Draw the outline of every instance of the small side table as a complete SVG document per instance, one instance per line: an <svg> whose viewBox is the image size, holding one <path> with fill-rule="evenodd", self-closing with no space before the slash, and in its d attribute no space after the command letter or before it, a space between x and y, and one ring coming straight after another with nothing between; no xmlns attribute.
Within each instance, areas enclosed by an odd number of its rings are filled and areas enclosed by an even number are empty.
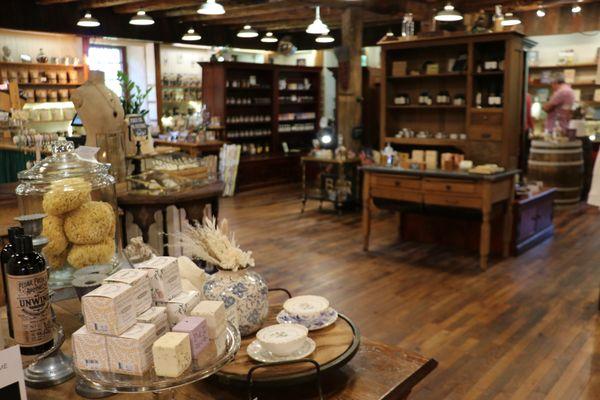
<svg viewBox="0 0 600 400"><path fill-rule="evenodd" d="M302 173L302 185L303 193L302 208L301 212L304 212L305 206L308 199L311 199L320 201L319 209L321 209L323 201L331 202L335 205L335 209L340 213L343 205L348 204L354 205L358 203L358 167L361 161L359 158L355 158L342 160L332 159L326 159L309 156L301 157ZM310 163L319 169L317 184L311 186L307 177L307 167Z"/></svg>

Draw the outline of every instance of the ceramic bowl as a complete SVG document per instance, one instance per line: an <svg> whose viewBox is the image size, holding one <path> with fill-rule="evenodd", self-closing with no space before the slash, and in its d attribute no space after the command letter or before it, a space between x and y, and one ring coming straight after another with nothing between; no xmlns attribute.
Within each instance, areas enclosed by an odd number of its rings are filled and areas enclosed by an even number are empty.
<svg viewBox="0 0 600 400"><path fill-rule="evenodd" d="M316 318L329 308L329 301L325 298L321 296L309 295L304 295L291 298L284 302L283 308L291 317L299 319L309 319Z"/></svg>
<svg viewBox="0 0 600 400"><path fill-rule="evenodd" d="M308 332L307 328L298 324L280 324L269 326L258 331L256 336L262 347L271 353L278 356L285 356L293 353L297 351L305 344Z"/></svg>

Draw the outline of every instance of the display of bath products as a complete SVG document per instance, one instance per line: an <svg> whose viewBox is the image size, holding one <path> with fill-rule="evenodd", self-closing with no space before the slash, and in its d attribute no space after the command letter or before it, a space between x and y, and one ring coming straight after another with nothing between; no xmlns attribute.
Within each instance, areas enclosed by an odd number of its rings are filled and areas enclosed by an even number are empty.
<svg viewBox="0 0 600 400"><path fill-rule="evenodd" d="M136 268L147 270L150 281L152 297L154 301L167 301L178 295L182 290L177 258L162 256L153 258L144 262L135 265Z"/></svg>
<svg viewBox="0 0 600 400"><path fill-rule="evenodd" d="M140 315L152 306L152 301L150 285L150 281L146 270L140 269L133 269L129 268L120 270L110 276L103 281L106 283L122 283L127 284L133 288L135 293L134 298L136 311L136 315Z"/></svg>
<svg viewBox="0 0 600 400"><path fill-rule="evenodd" d="M156 375L175 378L181 375L191 364L192 360L190 340L188 333L176 332L168 332L153 343L152 350L153 359Z"/></svg>
<svg viewBox="0 0 600 400"><path fill-rule="evenodd" d="M136 310L134 305L135 291L131 286L121 283L110 283L102 285L96 289L82 297L82 309L87 329L91 332L119 336L136 323Z"/></svg>

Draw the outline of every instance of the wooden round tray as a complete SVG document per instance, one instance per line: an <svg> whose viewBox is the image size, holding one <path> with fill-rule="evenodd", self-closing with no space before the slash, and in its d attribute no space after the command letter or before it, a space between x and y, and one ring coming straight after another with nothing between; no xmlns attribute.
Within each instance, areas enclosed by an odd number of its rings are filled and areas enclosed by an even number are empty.
<svg viewBox="0 0 600 400"><path fill-rule="evenodd" d="M329 370L340 368L352 359L358 350L360 343L360 332L353 322L342 313L333 325L323 329L309 332L308 336L316 342L316 349L308 358L312 359L319 363L321 373L325 373ZM293 385L315 378L316 371L315 366L309 363L299 363L301 364L280 365L275 367L258 369L253 374L253 383L257 385ZM266 365L255 361L247 355L247 347L255 338L255 334L243 339L240 349L234 360L215 374L221 382L227 384L246 383L249 370L258 365ZM277 323L275 319L276 313L271 312L269 317L263 326L268 326Z"/></svg>

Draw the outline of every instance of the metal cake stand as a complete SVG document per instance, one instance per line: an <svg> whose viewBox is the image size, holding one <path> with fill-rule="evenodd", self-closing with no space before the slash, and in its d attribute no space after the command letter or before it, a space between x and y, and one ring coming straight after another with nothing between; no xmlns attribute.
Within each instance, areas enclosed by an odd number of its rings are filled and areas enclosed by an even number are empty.
<svg viewBox="0 0 600 400"><path fill-rule="evenodd" d="M182 386L204 379L212 375L234 359L236 354L240 348L241 340L239 330L229 321L225 330L226 342L224 351L214 359L202 362L194 362L190 368L177 378L157 377L153 370L142 376L133 376L106 372L81 370L75 367L76 374L90 386L100 391L112 393L153 393L155 399L175 399L175 389Z"/></svg>

